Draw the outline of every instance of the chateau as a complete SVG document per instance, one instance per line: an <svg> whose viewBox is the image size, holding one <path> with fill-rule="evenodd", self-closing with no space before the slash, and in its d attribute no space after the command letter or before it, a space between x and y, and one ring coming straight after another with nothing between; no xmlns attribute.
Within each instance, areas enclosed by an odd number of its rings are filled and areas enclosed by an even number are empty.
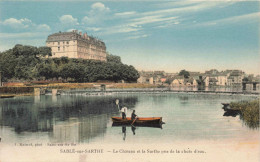
<svg viewBox="0 0 260 162"><path fill-rule="evenodd" d="M105 43L98 39L87 35L87 33L82 34L82 32L77 33L79 32L76 30L71 31L73 32L62 32L56 33L49 35L46 42L46 46L51 48L52 52L52 57L62 57L75 58L90 59L95 60L106 61L106 48Z"/></svg>

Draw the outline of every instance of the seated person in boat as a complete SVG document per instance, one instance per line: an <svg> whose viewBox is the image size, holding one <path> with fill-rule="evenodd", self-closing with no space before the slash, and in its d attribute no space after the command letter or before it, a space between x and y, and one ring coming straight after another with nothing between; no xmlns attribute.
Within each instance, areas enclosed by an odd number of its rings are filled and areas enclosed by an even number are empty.
<svg viewBox="0 0 260 162"><path fill-rule="evenodd" d="M137 114L136 116L135 111L134 109L131 115L131 120L135 120L133 119L137 118Z"/></svg>
<svg viewBox="0 0 260 162"><path fill-rule="evenodd" d="M121 110L122 114L122 119L126 119L127 109L127 107L123 107Z"/></svg>

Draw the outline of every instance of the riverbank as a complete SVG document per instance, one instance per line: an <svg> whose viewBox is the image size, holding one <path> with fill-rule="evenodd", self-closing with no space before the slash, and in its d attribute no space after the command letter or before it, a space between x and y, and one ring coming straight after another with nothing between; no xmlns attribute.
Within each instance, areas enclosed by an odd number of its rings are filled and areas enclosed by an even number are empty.
<svg viewBox="0 0 260 162"><path fill-rule="evenodd" d="M0 87L0 98L11 98L15 96L27 96L34 95L34 88L32 87Z"/></svg>
<svg viewBox="0 0 260 162"><path fill-rule="evenodd" d="M87 89L98 88L102 85L106 85L106 88L111 88L115 89L119 88L156 88L161 87L160 85L156 85L139 83L44 83L40 84L26 83L7 83L6 85L5 83L5 87L24 87L43 88L47 88L54 89L52 88L59 89Z"/></svg>
<svg viewBox="0 0 260 162"><path fill-rule="evenodd" d="M246 123L245 124L252 128L258 128L259 126L259 99L255 100L249 101L231 102L230 104L230 107L232 110L239 111L241 115L242 120Z"/></svg>
<svg viewBox="0 0 260 162"><path fill-rule="evenodd" d="M101 91L107 93L177 93L200 94L206 94L229 95L243 95L260 96L260 91L243 91L238 89L232 90L234 89L220 89L208 88L204 90L199 90L195 87L176 87L157 85L137 83L43 83L39 84L27 83L7 83L4 87L0 87L0 96L9 95L19 96L30 95L35 95L35 88L40 88L44 92L40 94L50 93L54 89L58 90L60 95L63 92L67 92L71 91L72 92L77 91L81 93L92 92L99 92Z"/></svg>

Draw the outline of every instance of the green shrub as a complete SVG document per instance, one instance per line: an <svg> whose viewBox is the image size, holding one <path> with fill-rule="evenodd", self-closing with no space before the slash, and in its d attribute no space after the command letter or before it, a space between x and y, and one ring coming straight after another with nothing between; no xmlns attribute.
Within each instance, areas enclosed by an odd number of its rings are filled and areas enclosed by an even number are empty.
<svg viewBox="0 0 260 162"><path fill-rule="evenodd" d="M259 100L251 100L253 101L249 101L231 102L230 105L231 109L235 110L239 110L241 113L241 117L245 124L252 128L256 128L259 127Z"/></svg>

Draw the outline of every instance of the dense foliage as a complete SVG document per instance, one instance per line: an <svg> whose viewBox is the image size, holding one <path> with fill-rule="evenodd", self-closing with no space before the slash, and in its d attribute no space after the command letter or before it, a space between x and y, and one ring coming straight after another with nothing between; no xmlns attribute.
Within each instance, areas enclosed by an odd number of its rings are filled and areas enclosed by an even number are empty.
<svg viewBox="0 0 260 162"><path fill-rule="evenodd" d="M255 128L259 127L259 108L260 110L259 104L259 100L251 100L253 101L249 101L231 102L230 105L231 109L235 110L239 110L241 113L241 117L249 127Z"/></svg>
<svg viewBox="0 0 260 162"><path fill-rule="evenodd" d="M70 59L66 57L58 58L48 58L45 56L51 56L51 49L47 47L39 47L39 48L30 46L16 45L14 48L1 53L0 54L0 70L2 73L3 79L6 81L10 79L17 80L54 80L61 79L65 81L82 82L95 82L99 80L115 81L116 82L122 80L129 82L136 82L139 76L138 71L132 66L126 65L121 62L121 57L112 55L107 55L107 62L103 62L94 60Z"/></svg>
<svg viewBox="0 0 260 162"><path fill-rule="evenodd" d="M184 78L189 78L190 74L189 72L185 70L181 70L178 75L180 76L184 76Z"/></svg>

